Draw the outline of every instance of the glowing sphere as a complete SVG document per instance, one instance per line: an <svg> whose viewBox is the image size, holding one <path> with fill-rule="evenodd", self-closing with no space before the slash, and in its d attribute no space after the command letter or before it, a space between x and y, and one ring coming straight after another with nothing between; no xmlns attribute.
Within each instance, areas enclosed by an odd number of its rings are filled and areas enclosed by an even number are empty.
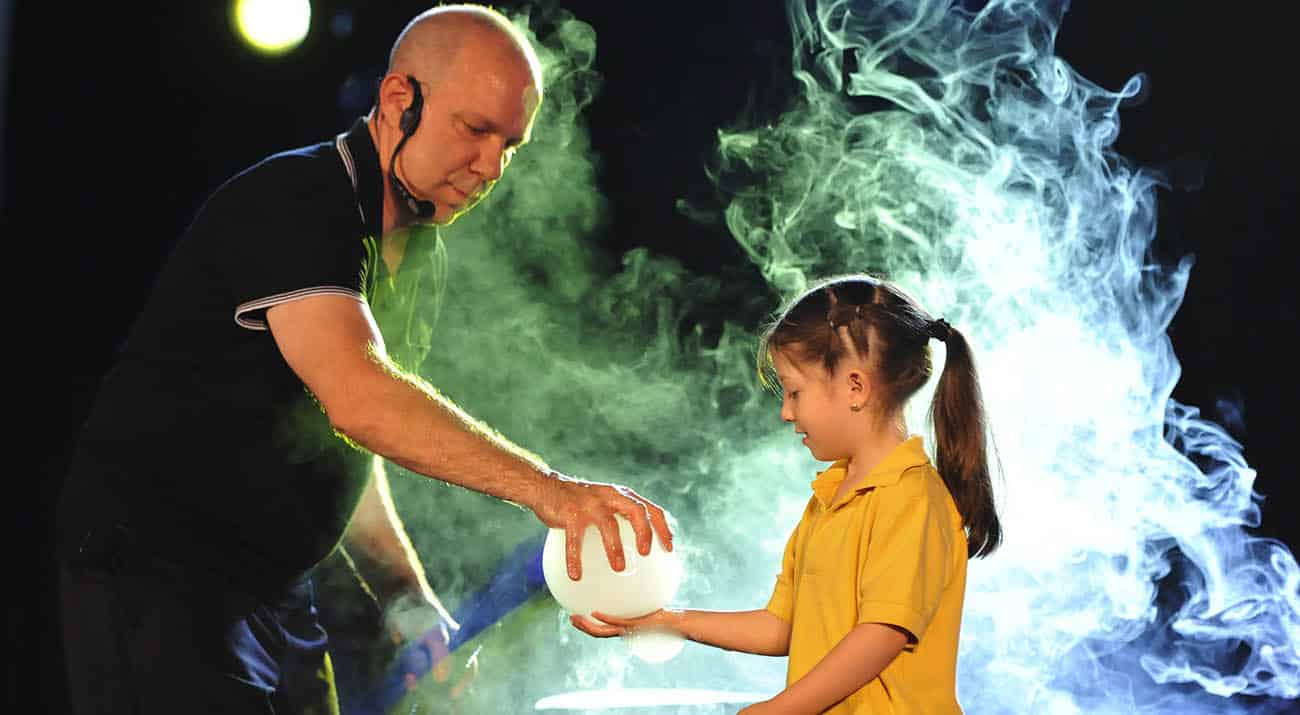
<svg viewBox="0 0 1300 715"><path fill-rule="evenodd" d="M625 569L616 573L610 565L597 528L591 525L585 533L581 552L582 578L575 582L568 577L566 561L566 535L563 529L550 529L543 548L543 575L552 594L564 609L575 614L588 615L597 611L620 617L635 617L645 615L666 606L675 595L681 579L681 568L675 553L664 551L657 537L653 540L649 555L643 556L637 552L635 535L629 522L623 516L616 516L625 557Z"/></svg>
<svg viewBox="0 0 1300 715"><path fill-rule="evenodd" d="M581 552L582 578L575 582L568 577L566 559L566 535L563 529L551 529L545 541L542 558L543 574L548 587L559 604L570 613L589 616L597 611L614 616L631 618L645 615L668 605L676 594L683 573L676 553L664 551L657 537L652 542L650 553L644 556L637 552L635 534L626 518L616 515L626 563L623 571L615 573L609 564L598 529L592 525L585 533ZM680 636L673 633L644 630L625 636L624 640L635 655L651 663L662 662L676 655L685 642Z"/></svg>
<svg viewBox="0 0 1300 715"><path fill-rule="evenodd" d="M258 51L270 54L282 53L295 47L305 38L310 23L311 9L309 0L237 0L234 9L235 25L245 41Z"/></svg>

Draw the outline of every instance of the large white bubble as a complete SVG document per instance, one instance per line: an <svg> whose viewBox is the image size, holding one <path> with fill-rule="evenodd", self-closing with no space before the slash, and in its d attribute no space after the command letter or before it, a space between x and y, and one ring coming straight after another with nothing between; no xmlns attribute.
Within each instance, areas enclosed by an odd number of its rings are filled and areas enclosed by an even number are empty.
<svg viewBox="0 0 1300 715"><path fill-rule="evenodd" d="M581 578L575 581L568 575L566 561L567 538L564 529L550 529L543 548L543 571L547 586L559 604L572 614L587 615L597 612L624 618L644 616L667 605L676 593L682 577L681 564L673 552L665 551L657 539L653 539L649 553L643 556L636 550L636 537L629 521L620 515L616 517L626 565L622 571L615 571L609 562L599 530L594 525L587 528L581 548Z"/></svg>

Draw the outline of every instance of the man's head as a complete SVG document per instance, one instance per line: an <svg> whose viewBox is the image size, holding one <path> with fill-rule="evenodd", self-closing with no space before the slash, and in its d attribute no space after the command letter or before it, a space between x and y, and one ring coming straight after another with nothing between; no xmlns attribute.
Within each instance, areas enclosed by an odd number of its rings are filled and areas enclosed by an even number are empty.
<svg viewBox="0 0 1300 715"><path fill-rule="evenodd" d="M393 171L413 196L436 204L435 223L449 223L484 197L501 175L515 150L528 139L542 93L540 64L530 44L506 18L493 10L471 5L449 5L428 10L412 20L395 41L371 122L385 172ZM401 115L411 107L416 96L408 76L418 80L423 101L413 132L393 162L392 153L402 138ZM391 186L385 183L385 227L405 225L414 218Z"/></svg>

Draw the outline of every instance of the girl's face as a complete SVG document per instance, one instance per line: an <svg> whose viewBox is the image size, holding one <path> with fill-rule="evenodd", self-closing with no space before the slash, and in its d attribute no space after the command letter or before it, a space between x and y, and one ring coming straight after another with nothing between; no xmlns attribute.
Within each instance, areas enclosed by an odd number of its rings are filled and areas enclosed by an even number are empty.
<svg viewBox="0 0 1300 715"><path fill-rule="evenodd" d="M860 435L862 427L857 418L861 413L850 410L850 405L861 405L865 399L861 384L846 377L840 379L829 373L819 364L798 361L785 350L773 350L773 363L783 389L781 417L784 421L792 423L815 459L822 461L833 461L849 457L855 444L854 435Z"/></svg>

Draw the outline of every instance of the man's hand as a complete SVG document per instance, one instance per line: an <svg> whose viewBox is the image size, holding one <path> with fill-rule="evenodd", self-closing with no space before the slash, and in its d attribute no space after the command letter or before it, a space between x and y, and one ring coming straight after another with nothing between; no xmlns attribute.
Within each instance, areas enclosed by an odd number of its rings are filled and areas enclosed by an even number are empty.
<svg viewBox="0 0 1300 715"><path fill-rule="evenodd" d="M384 626L394 648L399 651L418 644L426 650L430 672L404 672L405 681L412 683L427 675L443 687L449 689L446 694L450 699L457 699L471 686L478 671L477 649L467 655L462 651L450 652L452 634L460 625L446 621L440 606L429 601L421 594L413 592L398 597L384 613ZM408 662L420 662L419 658Z"/></svg>
<svg viewBox="0 0 1300 715"><path fill-rule="evenodd" d="M392 600L385 609L383 618L386 631L396 646L432 638L441 642L444 655L453 631L459 629L459 625L447 619L443 610L429 601L420 592L407 592Z"/></svg>
<svg viewBox="0 0 1300 715"><path fill-rule="evenodd" d="M586 529L594 524L598 529L611 567L617 572L625 568L623 548L615 515L622 515L628 520L636 536L637 552L643 555L649 554L653 538L657 533L665 551L672 551L672 535L663 509L624 486L581 481L557 473L544 482L533 509L538 518L550 528L564 528L566 536L566 556L568 575L573 581L581 578L581 548Z"/></svg>

